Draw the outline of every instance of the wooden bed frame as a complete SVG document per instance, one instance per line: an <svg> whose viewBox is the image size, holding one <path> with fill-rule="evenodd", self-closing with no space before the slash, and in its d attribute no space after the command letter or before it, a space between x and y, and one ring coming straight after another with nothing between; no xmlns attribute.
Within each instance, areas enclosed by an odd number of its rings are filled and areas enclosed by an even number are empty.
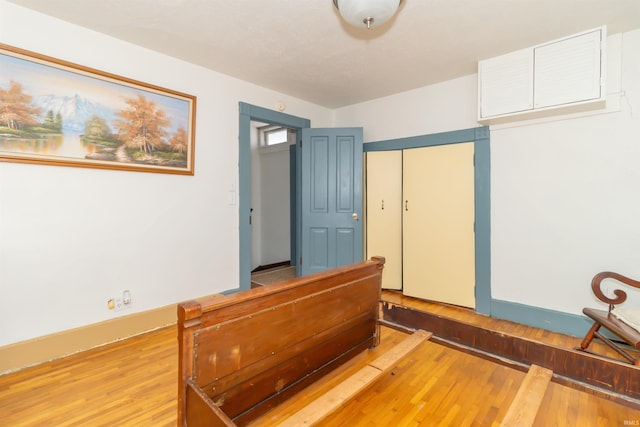
<svg viewBox="0 0 640 427"><path fill-rule="evenodd" d="M224 296L182 303L178 307L179 359L178 426L226 426L245 425L339 365L366 349L376 346L380 340L379 323L381 280L384 258L375 257L367 261Z"/></svg>
<svg viewBox="0 0 640 427"><path fill-rule="evenodd" d="M379 379L390 373L400 360L433 335L424 326L438 330L438 324L431 322L419 325L409 319L396 318L397 314L414 310L381 304L381 283L384 258L375 256L371 260L220 297L182 303L178 307L179 359L178 427L231 427L249 424L329 372L362 352L380 344L380 324L410 333L405 339L327 392L280 421L279 427L311 426L337 411ZM502 426L523 426L532 425L548 384L553 374L552 370L532 364L503 421ZM434 316L419 311L420 316ZM382 312L386 319L379 319Z"/></svg>

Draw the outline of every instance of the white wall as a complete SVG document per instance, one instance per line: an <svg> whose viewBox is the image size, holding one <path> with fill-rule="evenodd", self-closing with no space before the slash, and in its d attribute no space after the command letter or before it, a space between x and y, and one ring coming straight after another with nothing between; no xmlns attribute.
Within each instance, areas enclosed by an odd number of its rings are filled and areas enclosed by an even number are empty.
<svg viewBox="0 0 640 427"><path fill-rule="evenodd" d="M288 144L280 147L259 148L259 130L255 125L252 129L251 152L252 185L251 206L252 210L251 231L251 269L262 266L290 260L290 251L291 247L290 236L290 169Z"/></svg>
<svg viewBox="0 0 640 427"><path fill-rule="evenodd" d="M265 150L260 153L261 171L261 178L260 187L262 195L259 215L263 226L261 230L261 266L290 260L291 256L290 247L290 165L288 144L280 150Z"/></svg>
<svg viewBox="0 0 640 427"><path fill-rule="evenodd" d="M480 126L476 120L477 78L475 74L437 84L342 108L335 111L335 127L363 127L364 141L368 142L444 132Z"/></svg>
<svg viewBox="0 0 640 427"><path fill-rule="evenodd" d="M589 286L592 275L603 270L613 270L640 279L640 29L611 37L611 92L623 91L619 111L573 119L551 120L536 124L491 128L491 291L494 299L578 314L584 306L597 305ZM366 142L476 127L477 76L473 75L337 110L334 114L336 126L363 126ZM614 61L621 58L622 68ZM616 47L622 47L622 56Z"/></svg>
<svg viewBox="0 0 640 427"><path fill-rule="evenodd" d="M252 123L251 134L251 207L251 261L250 265L251 271L262 264L262 220L261 216L257 214L261 210L262 192L260 191L261 181L261 172L262 166L259 151L259 131L257 126Z"/></svg>
<svg viewBox="0 0 640 427"><path fill-rule="evenodd" d="M620 75L610 75L608 92L623 91L619 112L525 126L491 130L492 276L493 298L578 314L584 306L597 305L588 284L595 273L609 269L636 278L640 277L640 111L640 29L609 38L622 43L622 64ZM634 296L628 305L640 307L640 299ZM617 72L613 65L609 71Z"/></svg>
<svg viewBox="0 0 640 427"><path fill-rule="evenodd" d="M240 101L272 109L280 98L288 105L287 113L311 119L315 126L331 126L332 114L329 110L105 36L0 0L0 42L196 96L197 104L195 158L195 176L186 176L7 163L0 164L0 346L43 335L238 287L238 206L228 204L228 189L238 183L238 105ZM130 289L133 299L132 309L117 313L106 309L109 297L120 295L123 289Z"/></svg>

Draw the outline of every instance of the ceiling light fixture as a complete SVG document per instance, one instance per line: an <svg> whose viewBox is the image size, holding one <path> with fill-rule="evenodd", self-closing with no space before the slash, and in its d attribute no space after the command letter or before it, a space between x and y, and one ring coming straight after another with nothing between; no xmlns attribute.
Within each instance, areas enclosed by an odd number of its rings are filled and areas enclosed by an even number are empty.
<svg viewBox="0 0 640 427"><path fill-rule="evenodd" d="M391 18L396 12L402 0L333 0L334 5L338 10L345 21L357 27L366 27L367 29L382 24Z"/></svg>

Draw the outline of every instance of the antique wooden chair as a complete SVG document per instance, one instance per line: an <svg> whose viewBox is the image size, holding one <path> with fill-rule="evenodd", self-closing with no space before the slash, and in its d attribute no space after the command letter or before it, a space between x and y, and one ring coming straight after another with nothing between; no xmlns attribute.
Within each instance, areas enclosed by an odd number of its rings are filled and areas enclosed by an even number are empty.
<svg viewBox="0 0 640 427"><path fill-rule="evenodd" d="M624 302L627 298L627 293L620 289L616 289L612 292L617 296L614 298L608 298L602 291L601 286L601 282L606 279L613 279L635 288L640 288L640 282L616 273L610 272L602 272L595 275L592 281L591 287L597 298L610 305L608 311L589 308L584 308L583 313L595 322L594 323L584 338L581 344L581 349L586 350L594 338L598 338L604 343L610 347L627 360L635 365L640 365L640 354L633 354L624 348L620 343L606 337L600 332L600 328L603 327L618 337L623 341L635 349L640 351L640 331L637 329L638 325L631 326L628 320L624 321L620 319L625 317L621 314L622 310L616 308L615 306Z"/></svg>

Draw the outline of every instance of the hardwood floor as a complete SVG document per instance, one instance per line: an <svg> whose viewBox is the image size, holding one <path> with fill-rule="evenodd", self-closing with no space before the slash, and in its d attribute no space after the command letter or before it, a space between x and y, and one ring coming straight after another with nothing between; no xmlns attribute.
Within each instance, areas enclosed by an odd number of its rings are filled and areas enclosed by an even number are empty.
<svg viewBox="0 0 640 427"><path fill-rule="evenodd" d="M177 327L171 326L139 336L9 374L0 377L0 425L8 426L176 426L177 366L178 356Z"/></svg>
<svg viewBox="0 0 640 427"><path fill-rule="evenodd" d="M419 348L397 365L393 372L378 382L364 393L318 425L323 427L338 426L362 427L367 426L499 426L527 373L431 342L424 342ZM559 384L551 383L543 399L540 409L533 425L542 427L555 426L615 426L632 425L640 421L640 411ZM403 339L405 335L400 332L383 328L382 341L379 347L344 365L282 405L255 421L251 426L275 425L277 421L285 419L353 374L361 366Z"/></svg>
<svg viewBox="0 0 640 427"><path fill-rule="evenodd" d="M136 337L20 371L0 376L0 426L176 426L177 362L177 342L175 325ZM427 341L396 367L392 373L377 383L364 394L325 421L322 425L379 426L450 425L488 426L499 425L526 373ZM639 425L640 411L569 387L551 383L544 397L540 411L534 425L543 426ZM580 339L477 315L471 310L425 302L404 297L397 293L384 292L384 299L442 315L561 346L575 347ZM281 418L309 399L336 384L347 374L355 372L360 366L406 337L400 332L384 327L381 344L376 350L365 353L297 396L288 408L280 407L268 416ZM274 419L263 419L260 425L270 425Z"/></svg>

